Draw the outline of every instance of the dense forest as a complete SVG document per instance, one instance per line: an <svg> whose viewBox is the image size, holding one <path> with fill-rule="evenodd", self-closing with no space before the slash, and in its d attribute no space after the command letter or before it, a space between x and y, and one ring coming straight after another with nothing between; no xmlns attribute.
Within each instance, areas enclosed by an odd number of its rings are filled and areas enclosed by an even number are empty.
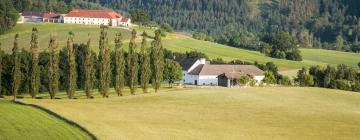
<svg viewBox="0 0 360 140"><path fill-rule="evenodd" d="M176 30L183 30L202 35L201 39L253 50L261 50L263 44L269 43L263 40L272 33L283 32L287 32L295 38L295 42L299 47L320 48L343 51L360 52L360 44L358 40L360 34L360 21L359 17L360 13L360 2L356 0L298 0L294 1L290 0L152 0L1 0L1 18L9 17L14 18L10 13L15 10L20 11L51 11L63 13L73 8L88 8L95 9L112 8L126 15L132 15L135 22L145 25L152 21L165 25L169 25ZM13 26L12 22L7 22L10 20L2 20L1 26ZM135 17L135 12L142 14L141 18ZM9 28L2 28L3 31Z"/></svg>

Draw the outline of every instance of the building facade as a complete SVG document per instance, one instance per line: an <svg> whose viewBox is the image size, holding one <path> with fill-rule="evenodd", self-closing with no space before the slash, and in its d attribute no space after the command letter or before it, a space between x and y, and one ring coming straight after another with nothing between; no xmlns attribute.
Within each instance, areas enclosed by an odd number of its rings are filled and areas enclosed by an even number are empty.
<svg viewBox="0 0 360 140"><path fill-rule="evenodd" d="M65 15L64 19L64 23L73 24L93 25L98 25L117 26L126 26L126 27L130 26L131 22L132 21L128 18L124 17L112 10L85 10L75 9Z"/></svg>
<svg viewBox="0 0 360 140"><path fill-rule="evenodd" d="M232 85L231 81L243 75L249 75L253 76L257 84L260 84L265 77L263 71L253 65L216 65L212 64L204 59L200 59L195 61L190 61L182 59L176 59L175 57L175 61L179 62L183 69L183 75L184 79L181 82L185 84L203 86L223 86L228 87Z"/></svg>

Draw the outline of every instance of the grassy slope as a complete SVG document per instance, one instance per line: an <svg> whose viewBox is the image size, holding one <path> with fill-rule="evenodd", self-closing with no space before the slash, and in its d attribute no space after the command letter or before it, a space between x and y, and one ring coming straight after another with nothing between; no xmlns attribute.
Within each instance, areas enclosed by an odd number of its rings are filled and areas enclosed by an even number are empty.
<svg viewBox="0 0 360 140"><path fill-rule="evenodd" d="M78 128L74 126L70 125L63 121L50 115L45 112L35 108L21 105L18 105L5 100L0 100L0 139L32 139L36 140L37 139L47 139L56 140L69 139L67 140L73 139L77 139L82 140L87 139L91 139L87 134L83 132Z"/></svg>
<svg viewBox="0 0 360 140"><path fill-rule="evenodd" d="M356 63L360 60L360 54L324 50L306 49L301 49L304 61L298 62L284 60L267 57L260 53L259 52L240 49L214 43L196 40L184 35L176 34L171 34L163 40L164 47L174 51L183 52L193 50L204 52L212 58L222 58L228 61L235 59L239 59L252 62L257 61L261 63L270 62L270 61L275 63L286 73L296 73L296 70L304 66L322 65L329 64L341 64L341 63L356 67ZM19 24L12 30L4 35L0 35L0 41L3 45L3 50L10 51L12 47L13 39L15 33L20 33L20 46L27 48L29 48L31 29L34 26L40 30L40 45L44 50L48 44L50 34L57 34L60 46L65 46L68 31L73 31L75 34L75 42L86 42L88 38L87 35L90 33L92 40L92 49L98 50L99 26L93 26L71 25L65 24ZM110 28L109 33L109 38L112 46L114 35L117 31L121 31L123 33L125 40L125 48L127 48L126 42L128 41L130 35L129 31L116 28ZM150 29L145 29L150 35L153 34ZM142 32L142 28L138 33ZM141 41L139 37L137 41Z"/></svg>
<svg viewBox="0 0 360 140"><path fill-rule="evenodd" d="M268 88L222 89L224 88L202 89L187 89L168 92L161 92L157 94L149 94L134 96L118 97L114 97L107 99L79 100L23 100L23 102L31 103L43 106L77 122L92 132L101 139L218 139L337 139L358 139L360 135L358 132L360 129L360 95L356 93L343 91L315 88Z"/></svg>

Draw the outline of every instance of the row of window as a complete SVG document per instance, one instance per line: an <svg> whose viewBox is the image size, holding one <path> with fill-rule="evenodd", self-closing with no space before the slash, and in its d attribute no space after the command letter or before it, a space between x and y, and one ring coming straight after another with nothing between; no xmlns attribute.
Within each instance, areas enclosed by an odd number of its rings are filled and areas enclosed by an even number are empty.
<svg viewBox="0 0 360 140"><path fill-rule="evenodd" d="M110 19L106 19L96 18L64 18L67 20L85 20L98 21L112 21Z"/></svg>

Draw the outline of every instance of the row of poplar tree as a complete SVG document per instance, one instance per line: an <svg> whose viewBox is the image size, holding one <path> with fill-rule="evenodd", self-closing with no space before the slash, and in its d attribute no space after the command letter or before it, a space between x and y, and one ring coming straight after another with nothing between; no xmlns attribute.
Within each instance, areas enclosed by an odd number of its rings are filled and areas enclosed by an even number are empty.
<svg viewBox="0 0 360 140"><path fill-rule="evenodd" d="M115 37L115 53L111 52L108 39L107 26L101 26L98 58L90 48L91 41L90 37L83 49L83 64L80 66L76 64L76 53L77 49L74 43L74 34L70 31L67 41L66 49L67 57L67 62L59 62L59 53L57 40L55 36L50 37L48 49L48 61L46 67L46 79L48 80L47 89L51 99L54 99L59 89L59 64L67 63L67 67L65 72L67 85L66 88L67 95L69 99L73 99L77 88L77 68L82 67L83 71L83 76L82 81L85 94L87 98L93 98L92 93L94 80L98 80L98 89L102 97L108 97L110 85L114 85L115 90L118 96L122 96L125 84L128 84L131 94L135 94L139 84L144 93L148 92L149 83L151 82L156 92L158 91L163 80L163 74L165 65L164 50L161 41L161 30L155 31L155 36L149 50L145 34L144 32L143 36L140 53L135 52L137 46L135 41L137 33L133 30L127 54L124 50L122 40L122 35L119 31ZM40 74L39 57L38 49L39 45L38 38L38 30L33 28L31 37L30 50L31 63L29 67L29 71L26 76L30 77L29 81L30 85L29 92L32 98L35 98L39 91L42 79ZM10 61L11 59L11 94L16 98L19 92L20 82L22 75L18 41L19 35L16 33ZM97 60L97 64L93 63ZM127 77L125 80L125 74Z"/></svg>

